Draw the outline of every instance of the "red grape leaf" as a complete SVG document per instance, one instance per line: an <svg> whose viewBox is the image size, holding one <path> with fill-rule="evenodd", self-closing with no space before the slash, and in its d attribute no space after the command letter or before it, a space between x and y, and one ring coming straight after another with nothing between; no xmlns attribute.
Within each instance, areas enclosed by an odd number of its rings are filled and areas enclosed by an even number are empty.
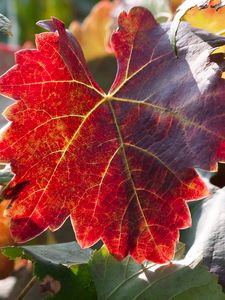
<svg viewBox="0 0 225 300"><path fill-rule="evenodd" d="M215 169L219 160L224 160L224 123L225 119L224 80L220 78L224 58L222 54L210 55L214 48L225 44L225 39L203 31L190 28L188 24L181 24L178 35L179 60L174 54L168 38L169 25L158 25L149 11L142 8L134 8L128 13L122 13L119 18L119 29L113 34L112 43L118 62L118 72L112 88L106 96L92 78L88 70L80 47L70 33L65 31L62 22L54 18L50 21L41 22L42 27L48 28L51 32L39 34L36 39L37 50L22 50L16 54L16 65L0 79L0 89L2 93L19 101L6 111L5 115L11 123L8 128L2 135L0 147L0 157L2 161L10 162L15 175L6 192L6 197L13 199L8 213L11 218L11 230L16 242L23 242L32 238L47 229L57 230L70 215L79 244L83 247L87 247L102 239L112 254L121 259L130 253L136 261L141 262L146 259L159 263L163 263L172 259L180 228L186 228L192 224L186 201L200 199L208 194L208 190L193 167L211 170Z"/></svg>

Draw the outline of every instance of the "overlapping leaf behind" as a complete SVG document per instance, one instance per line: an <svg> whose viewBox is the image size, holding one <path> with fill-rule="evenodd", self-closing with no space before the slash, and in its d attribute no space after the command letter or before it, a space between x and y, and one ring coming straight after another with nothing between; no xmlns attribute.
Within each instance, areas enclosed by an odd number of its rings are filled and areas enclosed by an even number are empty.
<svg viewBox="0 0 225 300"><path fill-rule="evenodd" d="M207 189L194 168L215 169L217 162L224 160L224 115L225 109L224 94L224 81L221 77L223 54L211 54L215 48L225 44L225 39L200 30L192 29L185 23L180 26L177 39L179 60L175 55L168 39L169 25L158 25L149 11L141 8L134 8L128 13L122 13L119 18L119 29L112 35L112 44L118 63L118 71L114 82L108 94L104 93L94 80L88 70L81 50L76 40L65 30L62 22L54 18L39 24L52 32L38 34L36 40L37 50L23 50L17 53L15 66L0 79L0 92L18 101L6 111L5 115L11 123L6 131L2 134L0 146L0 159L5 162L10 162L15 175L6 192L7 197L13 199L7 213L11 218L11 230L16 242L22 242L32 238L47 229L57 230L70 215L78 241L82 247L87 247L102 239L112 254L120 259L130 253L136 261L141 262L146 259L159 263L163 263L172 259L179 229L188 227L191 223L190 216L186 201L200 199L208 194Z"/></svg>
<svg viewBox="0 0 225 300"><path fill-rule="evenodd" d="M192 26L203 28L211 32L220 33L218 32L223 32L225 28L224 22L225 12L225 8L223 7L223 3L219 1L212 1L211 4L213 6L214 3L214 8L209 5L208 7L203 9L198 9L200 8L196 6L189 10L187 10L184 16L184 20L188 21ZM172 0L172 7L176 8L184 2L185 1L179 0ZM215 7L216 4L220 4L222 5L220 9L216 10ZM194 1L192 1L193 4L188 6L195 5ZM188 9L187 5L186 9ZM185 13L185 8L184 10Z"/></svg>

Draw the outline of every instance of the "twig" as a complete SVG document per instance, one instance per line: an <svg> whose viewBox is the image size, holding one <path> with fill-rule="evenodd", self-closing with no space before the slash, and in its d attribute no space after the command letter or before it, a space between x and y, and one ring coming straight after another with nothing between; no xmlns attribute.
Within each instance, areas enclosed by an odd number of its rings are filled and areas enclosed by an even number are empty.
<svg viewBox="0 0 225 300"><path fill-rule="evenodd" d="M22 300L24 297L30 290L33 286L36 280L36 276L33 276L31 279L24 288L16 299L17 300Z"/></svg>
<svg viewBox="0 0 225 300"><path fill-rule="evenodd" d="M221 35L225 34L225 29L224 29L220 31L215 34Z"/></svg>

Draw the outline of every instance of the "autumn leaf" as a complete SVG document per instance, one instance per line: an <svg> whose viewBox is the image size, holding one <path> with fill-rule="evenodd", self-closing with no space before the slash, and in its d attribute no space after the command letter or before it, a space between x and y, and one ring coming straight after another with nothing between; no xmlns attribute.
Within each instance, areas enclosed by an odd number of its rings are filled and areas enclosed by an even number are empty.
<svg viewBox="0 0 225 300"><path fill-rule="evenodd" d="M117 19L119 15L122 11L129 11L132 7L136 5L145 7L149 9L156 18L167 19L171 17L171 15L168 0L146 0L128 0L116 0L112 1L106 0L102 0L97 3L92 9L89 14L82 23L75 20L70 23L69 29L77 39L81 47L84 54L85 58L88 62L97 59L107 56L111 55L112 53L109 40L112 32L117 28Z"/></svg>
<svg viewBox="0 0 225 300"><path fill-rule="evenodd" d="M188 12L185 16L185 20L189 22L193 26L202 28L207 30L211 32L220 33L224 32L225 28L224 22L225 14L225 7L221 8L220 10L216 11L212 8L210 7L204 10L199 10L195 8L189 11Z"/></svg>
<svg viewBox="0 0 225 300"><path fill-rule="evenodd" d="M217 10L221 8L225 5L225 1L217 0L186 0L177 8L177 12L171 25L170 36L171 45L172 45L175 50L175 52L177 52L176 47L176 35L180 22L181 18L191 9L195 7L200 10L204 9L208 9L210 13L211 14L212 14L212 10ZM204 17L204 22L206 22L206 20Z"/></svg>
<svg viewBox="0 0 225 300"><path fill-rule="evenodd" d="M146 259L159 263L170 261L174 254L175 243L179 238L179 229L192 225L186 201L200 199L209 193L194 167L213 171L217 166L217 161L224 160L224 119L225 103L223 99L224 81L221 77L222 54L211 55L214 48L225 44L225 39L203 31L190 28L188 24L181 24L178 34L179 59L175 56L168 37L169 24L158 25L150 12L142 8L134 8L128 13L122 13L118 19L119 29L112 35L112 43L118 63L118 73L108 94L103 93L88 71L82 52L77 42L71 34L65 30L62 22L54 18L39 24L53 32L42 33L36 36L37 50L22 50L16 54L16 65L0 78L0 92L18 101L8 109L4 114L11 123L1 137L0 154L1 161L10 162L15 175L5 194L13 200L7 214L11 217L11 231L16 242L25 242L47 229L57 230L70 215L78 243L84 248L92 245L101 239L113 255L120 259L129 254L139 263Z"/></svg>
<svg viewBox="0 0 225 300"><path fill-rule="evenodd" d="M211 0L211 3L210 3L212 7L213 7L217 10L221 8L225 5L225 1L223 0Z"/></svg>
<svg viewBox="0 0 225 300"><path fill-rule="evenodd" d="M187 11L184 17L184 20L189 22L192 26L202 28L207 30L211 32L218 33L223 32L225 29L224 21L225 15L225 9L223 6L220 10L215 10L215 8L211 7L209 7L205 9L199 9L195 6L194 8ZM179 1L173 1L172 4L177 7L179 5L184 1L180 0L177 0Z"/></svg>
<svg viewBox="0 0 225 300"><path fill-rule="evenodd" d="M78 40L82 48L85 57L87 61L88 61L108 55L107 49L108 27L110 23L111 17L111 12L114 5L112 2L105 0L107 1L101 1L95 5L90 13L86 19L85 19L81 25L78 21L74 21L70 24L69 29Z"/></svg>
<svg viewBox="0 0 225 300"><path fill-rule="evenodd" d="M182 2L184 2L184 0L171 0L170 2L170 6L173 13L175 13L177 8L181 5Z"/></svg>
<svg viewBox="0 0 225 300"><path fill-rule="evenodd" d="M117 29L118 25L118 18L120 14L124 11L128 12L132 7L136 6L140 6L145 8L149 10L158 22L162 23L172 19L172 13L170 7L170 1L168 0L114 0L113 3L111 15L111 20L108 32L111 34L107 34L111 37L112 33ZM109 41L108 45L109 51L110 49L110 43Z"/></svg>

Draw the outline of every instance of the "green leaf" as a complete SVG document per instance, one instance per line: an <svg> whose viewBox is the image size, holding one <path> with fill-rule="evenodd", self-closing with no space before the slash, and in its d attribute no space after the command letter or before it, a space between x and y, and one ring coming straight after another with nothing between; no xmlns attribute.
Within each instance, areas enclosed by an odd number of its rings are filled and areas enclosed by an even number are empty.
<svg viewBox="0 0 225 300"><path fill-rule="evenodd" d="M187 253L186 256L188 259L192 259L192 257L196 256L196 253L201 254L203 258L203 262L207 265L210 271L216 273L219 278L219 282L225 290L225 253L224 251L225 237L224 233L225 229L225 220L224 216L225 210L225 188L219 189L214 188L211 192L212 196L207 198L203 201L198 201L195 206L191 208L192 220L192 227L184 231L181 236L182 241L186 244Z"/></svg>
<svg viewBox="0 0 225 300"><path fill-rule="evenodd" d="M162 266L153 264L139 265L129 257L121 262L117 261L114 257L110 255L105 247L94 253L90 263L90 268L95 284L99 300L116 300L120 299L127 300L169 300L167 299L186 300L194 299L203 300L225 300L225 293L224 295L221 288L217 283L217 277L207 271L206 267L199 265L197 265L194 269L192 265L188 266L181 264L170 264Z"/></svg>
<svg viewBox="0 0 225 300"><path fill-rule="evenodd" d="M27 246L13 247L15 246L7 247L3 248L3 254L14 260L16 254L18 256L23 256L36 261L39 261L44 264L49 263L57 265L61 264L67 266L82 264L88 263L88 261L92 251L89 249L82 250L75 241L70 243L65 243L49 245Z"/></svg>
<svg viewBox="0 0 225 300"><path fill-rule="evenodd" d="M2 169L0 171L0 186L4 186L8 184L10 182L14 175L13 174L10 169L9 165L7 165Z"/></svg>
<svg viewBox="0 0 225 300"><path fill-rule="evenodd" d="M12 35L11 31L11 27L12 25L10 20L6 17L4 15L0 14L0 32L5 34Z"/></svg>
<svg viewBox="0 0 225 300"><path fill-rule="evenodd" d="M48 297L44 299L54 299L58 300L62 299L71 300L81 299L80 297L82 294L82 300L85 299L89 300L96 299L96 294L94 284L91 277L87 263L91 254L91 250L87 249L81 250L77 243L73 242L69 243L43 246L32 246L10 247L3 248L3 254L12 259L19 257L31 260L34 265L34 272L39 280L44 280L46 286L51 284L52 280L57 287L56 290L52 290L53 297Z"/></svg>

